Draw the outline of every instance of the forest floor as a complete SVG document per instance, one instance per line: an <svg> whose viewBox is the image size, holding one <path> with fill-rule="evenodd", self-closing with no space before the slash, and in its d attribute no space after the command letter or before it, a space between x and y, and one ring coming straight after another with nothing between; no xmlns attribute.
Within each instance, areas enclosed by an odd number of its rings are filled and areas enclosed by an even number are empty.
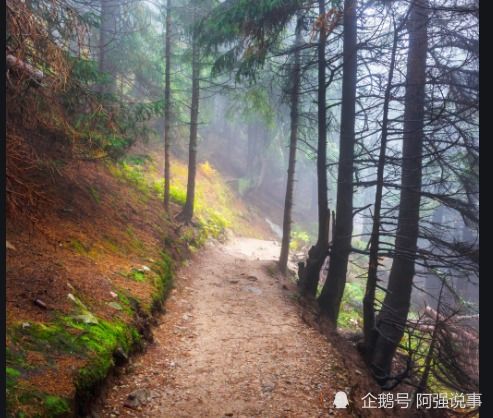
<svg viewBox="0 0 493 418"><path fill-rule="evenodd" d="M256 417L379 416L387 415L383 410L362 409L361 397L370 390L376 391L362 366L360 370L352 357L345 359L326 337L303 321L302 309L297 300L295 283L277 272L275 262L279 252L278 242L246 238L232 238L226 244L208 243L204 249L194 255L188 264L178 272L173 290L166 303L166 314L161 317L159 326L154 330L154 341L143 354L138 355L108 387L105 395L96 406L94 416L106 417L125 416L152 417ZM333 409L333 402L336 391L346 391L350 401L350 409Z"/></svg>

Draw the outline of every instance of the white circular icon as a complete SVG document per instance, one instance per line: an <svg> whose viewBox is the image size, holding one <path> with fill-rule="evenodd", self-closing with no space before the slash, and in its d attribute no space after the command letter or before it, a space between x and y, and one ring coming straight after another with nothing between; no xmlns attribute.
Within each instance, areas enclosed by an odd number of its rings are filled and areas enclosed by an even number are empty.
<svg viewBox="0 0 493 418"><path fill-rule="evenodd" d="M346 409L349 404L346 392L340 391L336 393L333 404L334 407L339 409Z"/></svg>

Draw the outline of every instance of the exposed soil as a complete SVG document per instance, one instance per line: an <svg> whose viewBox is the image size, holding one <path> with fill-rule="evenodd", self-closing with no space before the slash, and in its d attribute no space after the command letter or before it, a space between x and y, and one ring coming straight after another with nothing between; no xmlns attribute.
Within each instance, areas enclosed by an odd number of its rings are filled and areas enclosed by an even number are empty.
<svg viewBox="0 0 493 418"><path fill-rule="evenodd" d="M236 238L225 244L208 244L206 248L195 255L187 266L181 269L176 280L176 286L166 304L166 313L154 334L154 342L145 353L135 358L96 407L96 414L103 417L126 416L151 417L258 417L370 416L370 410L361 410L361 394L375 389L363 370L351 361L349 369L337 349L322 335L303 321L293 282L276 273L275 262L279 252L278 242L243 238ZM350 396L351 409L332 408L336 391L344 391ZM386 416L382 409L375 416Z"/></svg>

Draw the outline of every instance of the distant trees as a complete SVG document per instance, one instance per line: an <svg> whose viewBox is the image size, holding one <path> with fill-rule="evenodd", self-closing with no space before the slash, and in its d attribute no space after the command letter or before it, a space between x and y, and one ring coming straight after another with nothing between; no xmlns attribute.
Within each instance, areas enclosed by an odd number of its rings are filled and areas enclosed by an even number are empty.
<svg viewBox="0 0 493 418"><path fill-rule="evenodd" d="M166 0L166 7L165 38L165 76L164 99L164 207L167 213L169 212L170 190L170 154L171 132L171 40L172 20L171 16L172 4L172 0Z"/></svg>
<svg viewBox="0 0 493 418"><path fill-rule="evenodd" d="M289 154L284 207L282 236L281 249L279 261L279 266L282 273L286 273L288 260L291 230L294 182L296 159L296 153L298 138L299 112L299 103L301 76L301 64L300 49L303 40L302 36L303 22L301 14L298 14L297 18L295 34L293 65L290 77L290 131Z"/></svg>

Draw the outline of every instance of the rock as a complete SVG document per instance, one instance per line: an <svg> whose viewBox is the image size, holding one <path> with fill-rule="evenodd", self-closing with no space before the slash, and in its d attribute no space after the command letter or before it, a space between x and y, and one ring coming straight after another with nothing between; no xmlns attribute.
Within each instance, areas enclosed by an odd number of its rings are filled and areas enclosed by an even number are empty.
<svg viewBox="0 0 493 418"><path fill-rule="evenodd" d="M223 415L226 417L232 417L234 414L232 412L228 412Z"/></svg>
<svg viewBox="0 0 493 418"><path fill-rule="evenodd" d="M98 324L99 322L97 318L91 313L90 312L86 312L86 313L78 315L77 315L73 318L75 319L82 322L86 324Z"/></svg>
<svg viewBox="0 0 493 418"><path fill-rule="evenodd" d="M256 276L250 275L246 277L247 280L252 281L256 281L259 279Z"/></svg>
<svg viewBox="0 0 493 418"><path fill-rule="evenodd" d="M110 291L110 296L113 298L118 298L118 294L113 291Z"/></svg>
<svg viewBox="0 0 493 418"><path fill-rule="evenodd" d="M261 385L261 388L262 392L267 393L271 392L275 389L275 385L276 386L274 382L267 381Z"/></svg>
<svg viewBox="0 0 493 418"><path fill-rule="evenodd" d="M258 295L262 294L262 290L256 287L251 286L248 286L244 287L245 290L253 293L257 295Z"/></svg>
<svg viewBox="0 0 493 418"><path fill-rule="evenodd" d="M130 393L127 397L126 401L124 402L124 406L133 409L139 410L140 407L147 404L151 399L151 392L147 389L139 389Z"/></svg>
<svg viewBox="0 0 493 418"><path fill-rule="evenodd" d="M234 284L238 283L238 280L229 280L229 283Z"/></svg>
<svg viewBox="0 0 493 418"><path fill-rule="evenodd" d="M127 362L128 360L128 356L125 352L122 347L119 347L114 351L113 356L115 360L116 365L121 365Z"/></svg>
<svg viewBox="0 0 493 418"><path fill-rule="evenodd" d="M115 302L109 302L108 305L109 306L113 308L114 309L119 310L123 310L123 308L119 303Z"/></svg>
<svg viewBox="0 0 493 418"><path fill-rule="evenodd" d="M16 248L16 247L8 241L6 239L6 248L10 250L14 250L15 252Z"/></svg>
<svg viewBox="0 0 493 418"><path fill-rule="evenodd" d="M129 374L134 373L136 369L134 365L131 364L127 366L125 370L125 373Z"/></svg>
<svg viewBox="0 0 493 418"><path fill-rule="evenodd" d="M31 327L31 324L28 322L23 322L22 324L22 328L25 329Z"/></svg>
<svg viewBox="0 0 493 418"><path fill-rule="evenodd" d="M144 272L150 272L151 270L148 266L144 265L142 265L140 269L139 270L139 271Z"/></svg>
<svg viewBox="0 0 493 418"><path fill-rule="evenodd" d="M43 309L47 309L47 306L45 302L44 302L40 299L35 299L33 302L34 304Z"/></svg>

